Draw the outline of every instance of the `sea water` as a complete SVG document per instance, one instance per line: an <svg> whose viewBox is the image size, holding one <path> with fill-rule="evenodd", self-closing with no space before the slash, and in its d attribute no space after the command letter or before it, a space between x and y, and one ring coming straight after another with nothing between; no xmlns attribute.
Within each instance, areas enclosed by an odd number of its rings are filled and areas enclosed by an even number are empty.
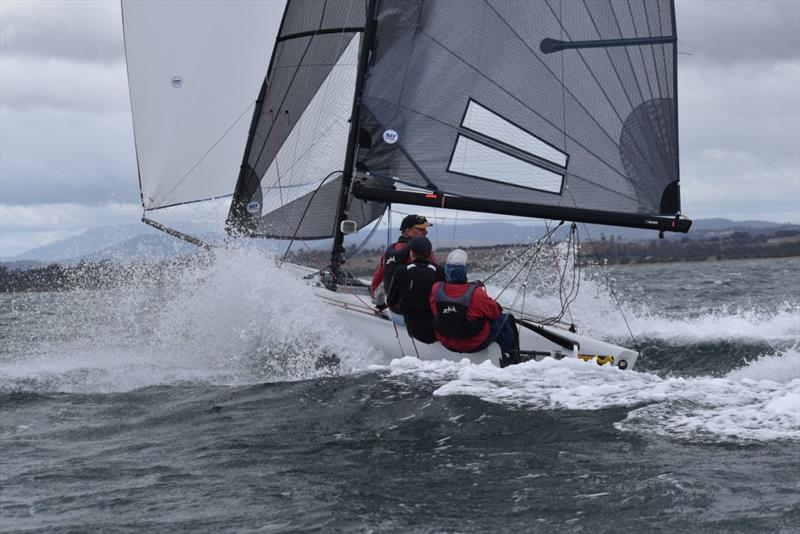
<svg viewBox="0 0 800 534"><path fill-rule="evenodd" d="M377 352L360 333L350 331L300 283L257 252L231 251L158 280L141 278L115 289L0 294L0 532L166 531L633 532L796 532L800 517L800 258L630 266L584 269L579 296L567 316L582 332L642 351L635 370L624 371L575 360L531 362L503 369L461 360L430 362ZM551 313L561 306L557 295L530 290L525 308Z"/></svg>

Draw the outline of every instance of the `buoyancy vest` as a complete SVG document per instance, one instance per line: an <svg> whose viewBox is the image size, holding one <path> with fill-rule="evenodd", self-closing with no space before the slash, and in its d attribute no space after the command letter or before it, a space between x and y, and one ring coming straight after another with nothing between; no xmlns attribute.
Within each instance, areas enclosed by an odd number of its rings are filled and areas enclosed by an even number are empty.
<svg viewBox="0 0 800 534"><path fill-rule="evenodd" d="M442 282L439 286L436 295L437 314L435 319L434 326L437 333L452 339L467 339L477 336L482 330L486 322L485 318L470 321L467 316L468 309L475 289L483 284L476 282L469 283L466 292L459 297L449 297L445 291L446 282Z"/></svg>
<svg viewBox="0 0 800 534"><path fill-rule="evenodd" d="M415 313L425 313L430 314L430 309L429 298L431 289L433 285L437 280L437 269L436 265L426 262L416 263L417 262L406 265L407 272L406 275L407 287L402 288L403 294L399 302L399 307L404 314Z"/></svg>
<svg viewBox="0 0 800 534"><path fill-rule="evenodd" d="M383 258L384 270L383 277L383 284L386 291L388 294L395 271L398 266L405 266L409 258L410 250L404 242L399 241L405 245L401 248L394 248L394 245L390 246L384 253Z"/></svg>

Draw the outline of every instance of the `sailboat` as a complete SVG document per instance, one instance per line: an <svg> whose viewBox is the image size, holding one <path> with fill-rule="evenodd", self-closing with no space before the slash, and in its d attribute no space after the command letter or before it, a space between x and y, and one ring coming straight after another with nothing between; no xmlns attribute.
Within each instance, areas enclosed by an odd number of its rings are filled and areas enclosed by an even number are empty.
<svg viewBox="0 0 800 534"><path fill-rule="evenodd" d="M193 238L147 218L149 211L230 194L232 169L222 168L224 144L245 132L241 92L256 94L226 223L229 234L240 237L300 240L334 238L328 265L317 272L285 264L313 285L320 302L335 309L342 320L390 355L500 362L500 349L495 343L477 354L454 354L438 344L416 343L370 302L366 286L346 275L343 237L378 220L391 204L396 204L648 229L660 232L688 232L692 222L680 212L675 8L672 0L516 1L402 0L287 1L272 45L264 44L270 3L144 3L122 0L132 110L145 221L186 240ZM519 319L521 359L578 358L621 369L632 369L639 352L521 315Z"/></svg>

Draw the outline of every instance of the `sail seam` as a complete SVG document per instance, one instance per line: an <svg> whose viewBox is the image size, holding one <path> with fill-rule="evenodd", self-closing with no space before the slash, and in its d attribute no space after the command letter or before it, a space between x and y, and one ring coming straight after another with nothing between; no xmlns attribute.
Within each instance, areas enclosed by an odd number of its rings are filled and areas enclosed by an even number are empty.
<svg viewBox="0 0 800 534"><path fill-rule="evenodd" d="M297 76L300 66L310 47L313 40L313 34L306 44L300 59L300 63L295 69L295 71L291 78L281 101L277 109L282 109L286 97L289 93ZM251 168L256 169L261 161L265 147L269 144L265 142L261 147ZM275 121L272 120L269 129L265 134L268 139L274 132ZM272 71L270 71L267 83L267 90L268 96L271 101L271 85L268 80L272 77ZM274 108L270 105L268 112L274 116ZM276 53L280 54L283 48L278 49L278 43L276 43ZM320 30L324 19L321 16L318 29ZM261 178L259 176L259 187Z"/></svg>
<svg viewBox="0 0 800 534"><path fill-rule="evenodd" d="M655 93L654 93L650 78L650 74L646 65L645 55L643 47L639 47L638 49L644 71L648 89L651 99L655 98ZM645 14L645 19L647 27L647 35L653 34L648 15L646 2L643 2L643 6ZM657 63L653 53L653 65L655 72L656 77L658 75ZM638 37L638 30L634 23L634 31ZM629 0L628 4L629 6L629 11L633 12ZM651 54L654 52L651 44L650 48ZM659 92L658 96L661 97L660 90L658 86ZM613 4L612 6L611 5L613 11Z"/></svg>
<svg viewBox="0 0 800 534"><path fill-rule="evenodd" d="M534 58L538 60L545 69L558 81L558 78L545 62L532 50L528 44L505 18L500 15L488 1L484 0L496 15L531 53ZM592 121L598 128L611 142L614 146L619 147L619 141L614 139L611 135L586 108L582 102L570 91L566 87L562 80L562 85L567 94L574 100L581 109ZM584 64L587 68L598 86L607 98L612 108L615 112L621 124L625 124L622 118L605 93L596 77L579 50L577 50L578 55L582 58ZM581 145L584 148L599 160L611 168L616 170L612 165L601 158ZM571 39L568 33L564 30L558 17L552 10L551 6L547 4L549 8L561 26L567 37ZM628 178L626 174L620 170L616 172L628 183ZM632 109L635 107L626 92L626 97ZM615 67L615 72L621 85L623 83Z"/></svg>
<svg viewBox="0 0 800 534"><path fill-rule="evenodd" d="M576 51L582 62L620 121L624 126L624 121L616 107L613 103L584 56L580 49ZM616 64L613 60L608 49L605 49L606 55L609 61L626 98L632 110L635 108L617 68ZM613 144L619 148L619 141L614 139L594 118L577 98L575 95L569 92L570 95L580 106L602 131L606 134ZM656 174L638 143L638 140L634 139L634 144L640 157L650 169L651 173ZM562 24L560 18L556 15L551 6L547 4L551 12L558 22L563 32L571 39L571 37ZM601 35L590 13L589 14L593 25L599 37ZM518 37L524 44L524 41L516 33L513 28L510 28ZM627 174L621 173L624 179L628 180ZM588 9L584 1L584 6Z"/></svg>
<svg viewBox="0 0 800 534"><path fill-rule="evenodd" d="M634 105L626 85L623 81L618 69L618 66L612 57L609 50L605 48L605 53L620 84L631 108L632 112L638 107ZM649 168L650 172L656 175L655 170L639 144L638 136L633 136L634 144L640 157ZM645 101L643 93L631 61L630 53L626 48L625 53L634 78L641 100ZM582 1L591 22L598 36L603 37L585 0ZM578 53L587 69L591 72L593 78L599 87L602 87L588 63L579 50ZM622 31L616 13L612 8L612 13L621 37ZM635 20L631 21L635 32ZM625 121L618 115L623 125Z"/></svg>
<svg viewBox="0 0 800 534"><path fill-rule="evenodd" d="M276 39L276 43L311 36L321 35L335 33L363 33L365 27L342 27L338 28L332 28L316 30L312 30L304 32L300 32L279 37Z"/></svg>
<svg viewBox="0 0 800 534"><path fill-rule="evenodd" d="M630 51L626 49L626 56L640 94L642 101L646 100L634 66ZM631 0L627 0L627 4L631 19L631 25L636 36L640 35L636 24L636 18L634 15ZM667 158L663 151L663 147L660 146L656 152L661 162L663 168L667 168ZM647 119L651 126L651 130L657 134L658 130L653 123L652 117L647 114ZM648 34L649 32L649 21L647 15L646 3L643 1L643 8L645 12L645 20L648 26ZM621 35L621 28L615 11L614 14L615 22ZM658 204L658 199L653 198L652 201L654 204ZM647 70L643 63L645 74L647 77ZM649 163L649 158L642 158L647 162ZM657 69L657 64L653 67ZM656 169L651 169L654 173ZM639 148L637 142L637 148Z"/></svg>
<svg viewBox="0 0 800 534"><path fill-rule="evenodd" d="M505 94L512 98L523 107L557 130L563 132L564 129L560 127L535 110L515 95L498 84L464 59L432 36L426 33L420 32L425 36L451 54ZM574 142L588 153L595 157L598 161L627 181L627 177L624 172L616 168L610 163L600 157L587 146L571 136L568 136L570 140ZM618 143L595 121L597 125L614 146L618 146ZM437 119L433 119L449 127L454 128L452 126ZM411 109L411 111L430 118L427 114L421 113ZM550 71L551 75L557 79L557 77Z"/></svg>
<svg viewBox="0 0 800 534"><path fill-rule="evenodd" d="M254 103L250 103L234 122L232 123L212 145L170 190L160 195L160 199L168 197L184 183L184 182L215 148L230 132L242 119L254 105Z"/></svg>

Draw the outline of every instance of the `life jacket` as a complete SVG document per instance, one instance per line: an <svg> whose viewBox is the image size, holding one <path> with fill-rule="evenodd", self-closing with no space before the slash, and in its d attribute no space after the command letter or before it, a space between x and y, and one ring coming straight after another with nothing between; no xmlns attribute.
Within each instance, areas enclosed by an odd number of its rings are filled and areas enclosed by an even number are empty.
<svg viewBox="0 0 800 534"><path fill-rule="evenodd" d="M408 261L410 250L405 242L399 241L405 245L398 249L394 248L394 245L390 246L384 253L383 258L383 264L384 268L383 277L383 284L386 291L388 294L395 271L398 266L405 266Z"/></svg>
<svg viewBox="0 0 800 534"><path fill-rule="evenodd" d="M467 339L477 336L482 330L486 322L485 318L474 320L469 320L466 315L475 289L483 284L476 282L469 283L466 292L459 297L449 297L445 291L446 282L442 282L439 286L435 297L437 310L434 326L437 333L443 336L454 339Z"/></svg>
<svg viewBox="0 0 800 534"><path fill-rule="evenodd" d="M437 280L437 266L431 263L425 262L423 263L411 263L406 266L407 272L407 287L402 288L403 294L398 304L400 309L404 314L419 313L425 313L430 314L429 298L431 289L433 285Z"/></svg>

